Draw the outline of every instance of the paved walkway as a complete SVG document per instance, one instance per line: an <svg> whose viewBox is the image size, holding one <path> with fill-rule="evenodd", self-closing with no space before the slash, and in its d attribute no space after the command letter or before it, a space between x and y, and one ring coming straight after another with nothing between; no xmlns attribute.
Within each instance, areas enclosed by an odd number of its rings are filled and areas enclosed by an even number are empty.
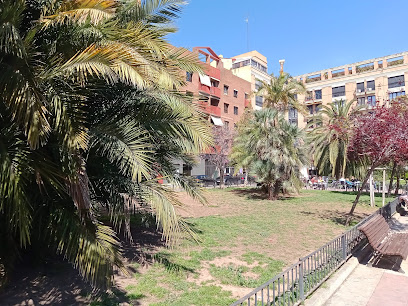
<svg viewBox="0 0 408 306"><path fill-rule="evenodd" d="M330 298L323 304L330 306L397 306L408 305L408 262L403 260L401 267L407 274L398 273L388 269L386 266L378 267L369 267L364 264L359 264ZM393 230L401 232L408 232L408 216L402 217L398 215L391 220L390 226Z"/></svg>

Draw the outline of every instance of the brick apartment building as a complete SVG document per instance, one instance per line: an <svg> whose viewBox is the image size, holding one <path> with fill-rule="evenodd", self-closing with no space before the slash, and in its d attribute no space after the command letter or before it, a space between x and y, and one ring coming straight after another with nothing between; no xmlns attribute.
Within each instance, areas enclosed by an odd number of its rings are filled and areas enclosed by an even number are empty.
<svg viewBox="0 0 408 306"><path fill-rule="evenodd" d="M188 93L200 98L200 104L203 110L208 116L209 121L216 125L232 128L238 122L246 107L250 106L251 83L233 74L232 71L224 68L221 58L216 55L212 49L208 47L195 47L192 51L197 53L203 64L205 75L186 73L186 85L184 89Z"/></svg>
<svg viewBox="0 0 408 306"><path fill-rule="evenodd" d="M202 62L205 74L201 75L194 73L186 72L186 85L183 89L197 100L203 111L207 115L208 121L215 125L227 127L233 129L236 125L247 107L251 107L251 82L237 76L230 70L225 68L222 59L209 47L195 47L193 50ZM178 172L188 175L204 175L212 176L216 168L205 160L200 160L199 164L194 167L184 164L180 161L175 161ZM228 167L225 172L229 173L230 169Z"/></svg>

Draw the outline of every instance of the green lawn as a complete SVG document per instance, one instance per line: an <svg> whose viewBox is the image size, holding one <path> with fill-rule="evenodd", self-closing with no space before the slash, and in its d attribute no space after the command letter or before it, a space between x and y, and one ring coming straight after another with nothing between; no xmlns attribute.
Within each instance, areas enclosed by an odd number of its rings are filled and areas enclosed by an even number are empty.
<svg viewBox="0 0 408 306"><path fill-rule="evenodd" d="M274 276L287 266L293 264L298 258L306 255L346 230L343 224L346 215L356 195L329 191L307 190L302 191L299 196L272 202L267 200L258 192L247 189L212 189L205 192L210 204L204 207L199 204L188 203L182 208L184 216L194 216L189 218L200 239L200 243L186 240L180 245L172 249L158 248L153 257L155 262L146 269L133 264L136 271L122 294L130 304L137 303L156 305L227 305ZM357 208L355 222L373 212L374 208L369 207L369 195L363 195ZM116 295L93 303L93 305L116 305ZM376 197L377 205L381 205L381 196Z"/></svg>

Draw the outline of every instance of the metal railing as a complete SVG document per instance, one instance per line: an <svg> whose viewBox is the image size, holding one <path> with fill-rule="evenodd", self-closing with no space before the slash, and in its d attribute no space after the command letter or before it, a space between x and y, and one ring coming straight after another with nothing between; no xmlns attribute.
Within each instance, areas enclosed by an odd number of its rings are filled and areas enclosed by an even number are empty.
<svg viewBox="0 0 408 306"><path fill-rule="evenodd" d="M396 211L396 207L399 199L395 199L369 216L347 231L305 257L299 259L299 261L267 282L263 284L239 300L232 304L232 306L241 305L259 305L276 306L297 305L304 301L306 297L312 293L333 273L341 266L343 265L352 254L366 244L365 236L357 228L379 214L383 215L386 219L390 218Z"/></svg>

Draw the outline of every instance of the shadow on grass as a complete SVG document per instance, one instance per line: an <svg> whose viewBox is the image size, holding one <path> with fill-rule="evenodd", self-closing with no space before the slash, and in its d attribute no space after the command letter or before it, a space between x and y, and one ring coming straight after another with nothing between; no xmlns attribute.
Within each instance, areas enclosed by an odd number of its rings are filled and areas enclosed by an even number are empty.
<svg viewBox="0 0 408 306"><path fill-rule="evenodd" d="M233 189L229 191L237 195L246 197L246 199L251 200L269 200L268 195L262 188L258 187L259 188L241 188ZM296 197L293 196L280 196L276 199L281 201L290 200Z"/></svg>
<svg viewBox="0 0 408 306"><path fill-rule="evenodd" d="M157 253L159 254L155 254L153 258L158 262L164 266L167 271L172 272L189 272L194 273L197 272L193 269L186 266L185 265L173 262L171 260L172 255L168 253Z"/></svg>
<svg viewBox="0 0 408 306"><path fill-rule="evenodd" d="M310 216L314 216L318 218L323 220L327 220L339 225L345 226L346 220L348 216L348 213L342 212L338 210L334 211L330 210L326 210L322 211L314 211L316 212L305 211L299 212L303 215ZM361 220L369 216L371 214L367 213L354 213L353 217L351 221L350 226L354 226L355 225Z"/></svg>
<svg viewBox="0 0 408 306"><path fill-rule="evenodd" d="M117 305L121 303L130 302L124 291L114 288L110 294L95 291L87 282L83 280L71 264L65 261L60 257L53 257L35 265L29 260L23 259L16 267L9 282L4 289L4 292L0 293L0 304L3 305Z"/></svg>

